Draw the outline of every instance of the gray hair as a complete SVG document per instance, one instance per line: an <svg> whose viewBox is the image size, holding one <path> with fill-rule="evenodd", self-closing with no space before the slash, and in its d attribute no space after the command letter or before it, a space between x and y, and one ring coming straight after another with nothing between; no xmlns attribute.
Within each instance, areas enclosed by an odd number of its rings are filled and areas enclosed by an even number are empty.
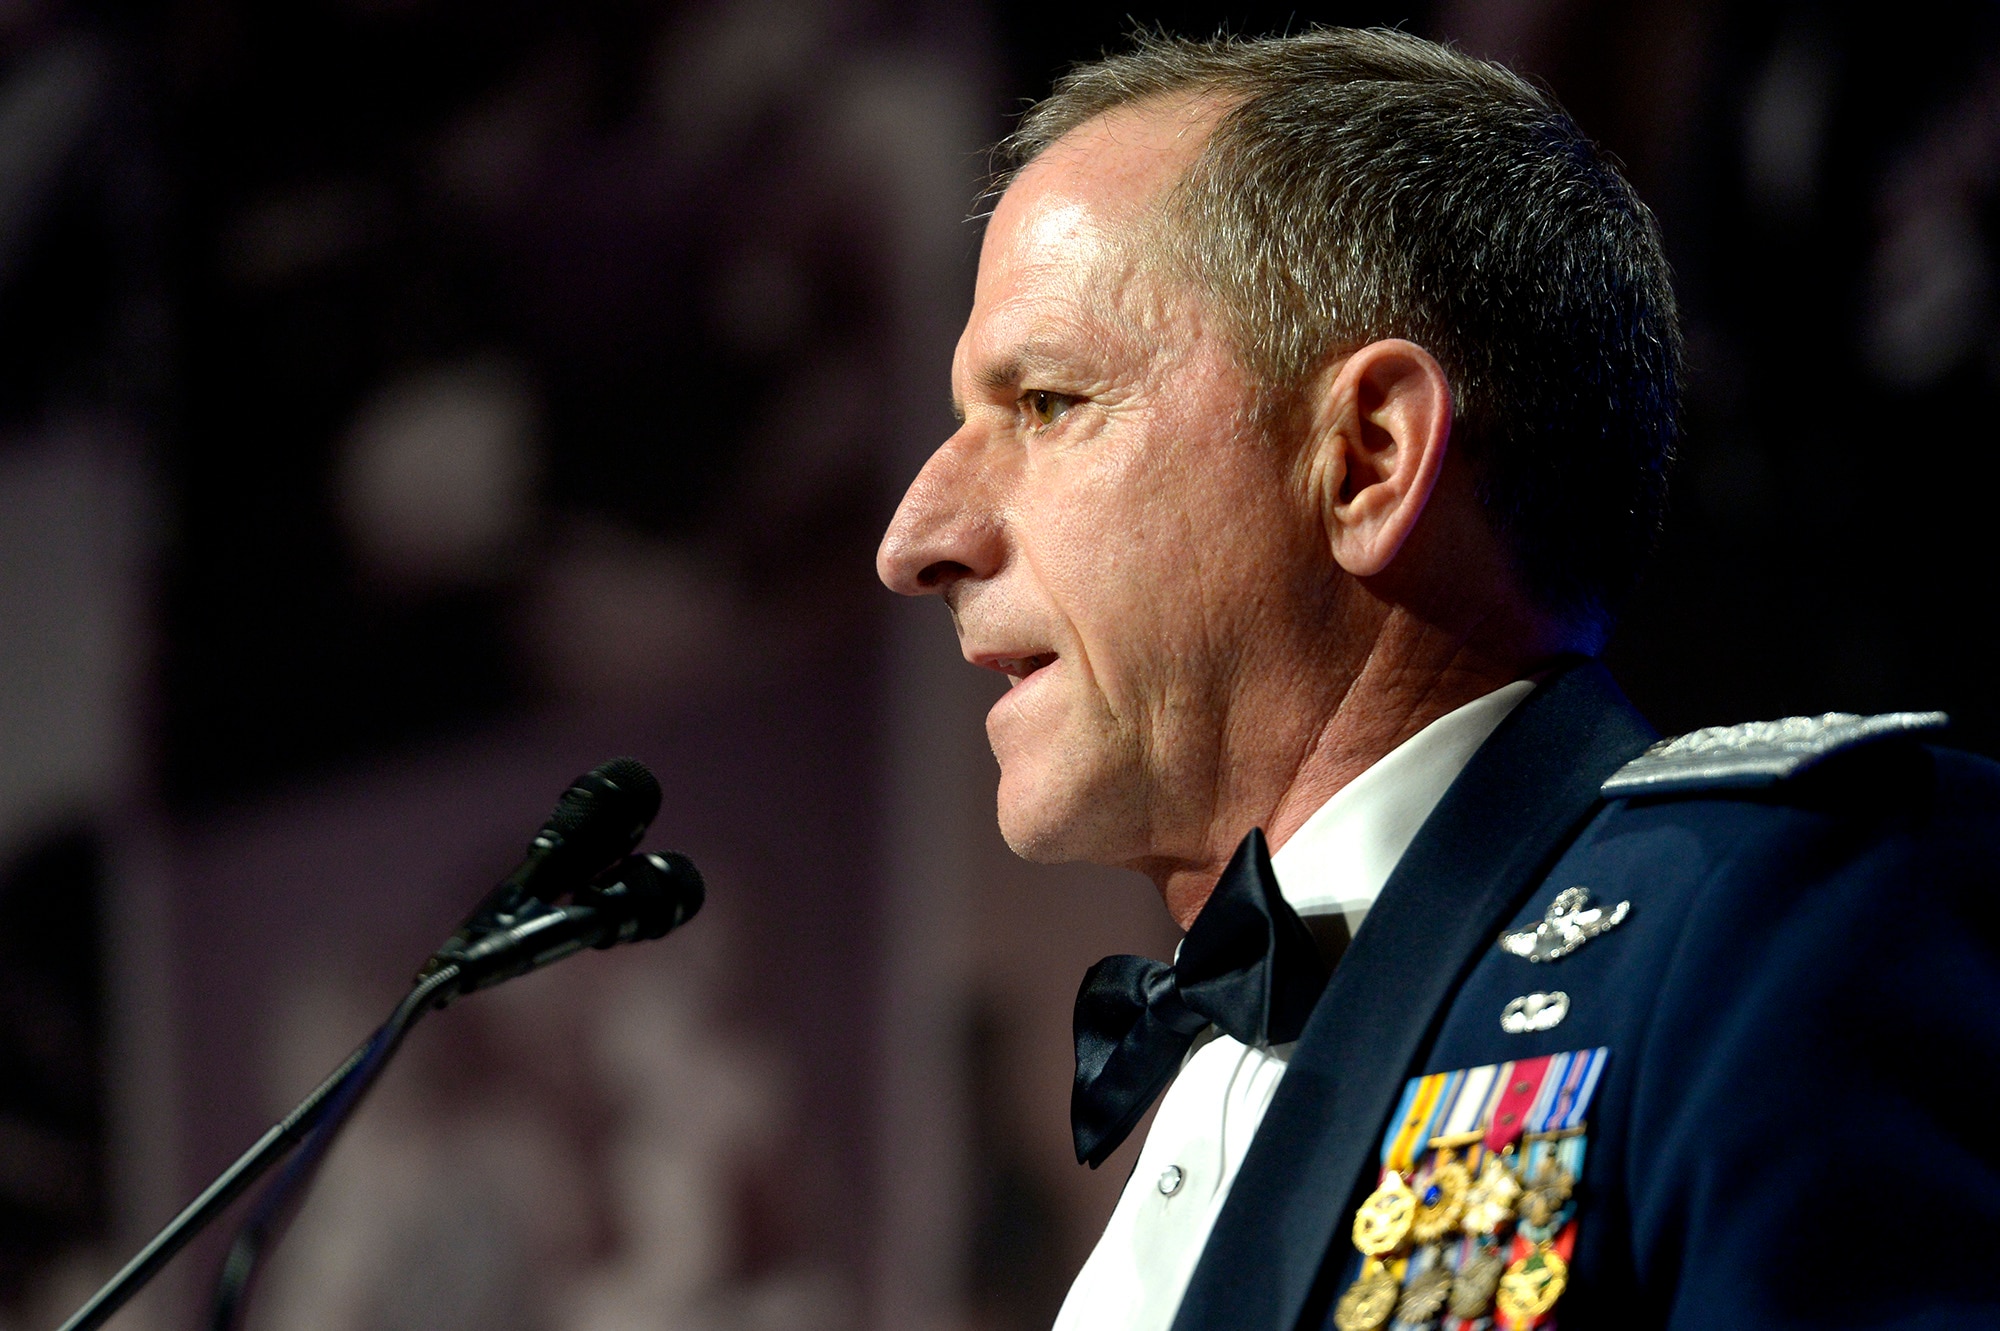
<svg viewBox="0 0 2000 1331"><path fill-rule="evenodd" d="M996 149L1000 185L1063 135L1105 112L1157 99L1214 98L1222 113L1206 146L1164 203L1165 238L1179 265L1216 298L1243 365L1280 399L1295 392L1332 359L1383 337L1408 337L1438 358L1455 390L1454 441L1472 462L1484 508L1509 546L1529 588L1547 607L1605 631L1657 541L1677 434L1681 344L1669 273L1655 220L1631 187L1550 97L1505 68L1396 31L1317 29L1284 38L1191 40L1141 33L1130 50L1071 70Z"/></svg>

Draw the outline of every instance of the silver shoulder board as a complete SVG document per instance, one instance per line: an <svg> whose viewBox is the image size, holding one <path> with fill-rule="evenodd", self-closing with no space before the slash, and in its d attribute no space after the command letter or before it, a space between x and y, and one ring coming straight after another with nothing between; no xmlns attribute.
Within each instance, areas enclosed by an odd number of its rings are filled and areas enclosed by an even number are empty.
<svg viewBox="0 0 2000 1331"><path fill-rule="evenodd" d="M1834 754L1884 738L1940 728L1949 723L1943 712L1900 712L1867 716L1837 712L1701 729L1656 743L1604 781L1600 791L1606 798L1666 794L1699 789L1720 789L1765 786L1790 778Z"/></svg>

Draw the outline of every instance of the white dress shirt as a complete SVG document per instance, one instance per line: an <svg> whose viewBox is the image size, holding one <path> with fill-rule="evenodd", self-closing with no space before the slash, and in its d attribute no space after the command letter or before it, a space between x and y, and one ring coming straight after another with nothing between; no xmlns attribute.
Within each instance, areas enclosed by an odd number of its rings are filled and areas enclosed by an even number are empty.
<svg viewBox="0 0 2000 1331"><path fill-rule="evenodd" d="M1235 1175L1286 1068L1293 1045L1248 1047L1211 1027L1198 1039L1166 1093L1107 1228L1076 1279L1055 1322L1055 1331L1167 1331ZM1272 857L1282 895L1302 915L1344 913L1351 934L1362 920L1418 830L1477 748L1534 686L1519 680L1446 714L1397 747L1336 793Z"/></svg>

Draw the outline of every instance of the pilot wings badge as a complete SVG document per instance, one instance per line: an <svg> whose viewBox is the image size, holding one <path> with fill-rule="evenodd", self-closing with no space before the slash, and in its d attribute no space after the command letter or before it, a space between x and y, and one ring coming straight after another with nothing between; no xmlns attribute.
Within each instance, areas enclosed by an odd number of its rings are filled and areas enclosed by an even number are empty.
<svg viewBox="0 0 2000 1331"><path fill-rule="evenodd" d="M1584 943L1620 924L1629 915L1630 901L1621 901L1609 909L1591 904L1591 893L1587 887L1577 886L1561 891L1550 904L1543 919L1530 928L1503 933L1499 940L1500 948L1509 953L1535 963L1556 961L1572 953Z"/></svg>

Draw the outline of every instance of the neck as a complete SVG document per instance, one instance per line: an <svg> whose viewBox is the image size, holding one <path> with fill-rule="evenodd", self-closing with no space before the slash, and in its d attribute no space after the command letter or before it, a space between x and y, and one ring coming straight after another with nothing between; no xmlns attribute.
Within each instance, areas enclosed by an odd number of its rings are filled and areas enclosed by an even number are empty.
<svg viewBox="0 0 2000 1331"><path fill-rule="evenodd" d="M1561 651L1540 645L1524 650L1495 650L1474 633L1449 633L1397 610L1387 615L1345 687L1309 722L1289 728L1288 754L1265 751L1230 758L1223 766L1235 776L1229 797L1218 799L1199 855L1133 865L1153 879L1173 920L1184 930L1191 926L1240 840L1252 827L1262 827L1273 851L1279 849L1326 802L1368 768L1437 719L1545 666ZM1263 737L1287 733L1273 727L1258 727Z"/></svg>

